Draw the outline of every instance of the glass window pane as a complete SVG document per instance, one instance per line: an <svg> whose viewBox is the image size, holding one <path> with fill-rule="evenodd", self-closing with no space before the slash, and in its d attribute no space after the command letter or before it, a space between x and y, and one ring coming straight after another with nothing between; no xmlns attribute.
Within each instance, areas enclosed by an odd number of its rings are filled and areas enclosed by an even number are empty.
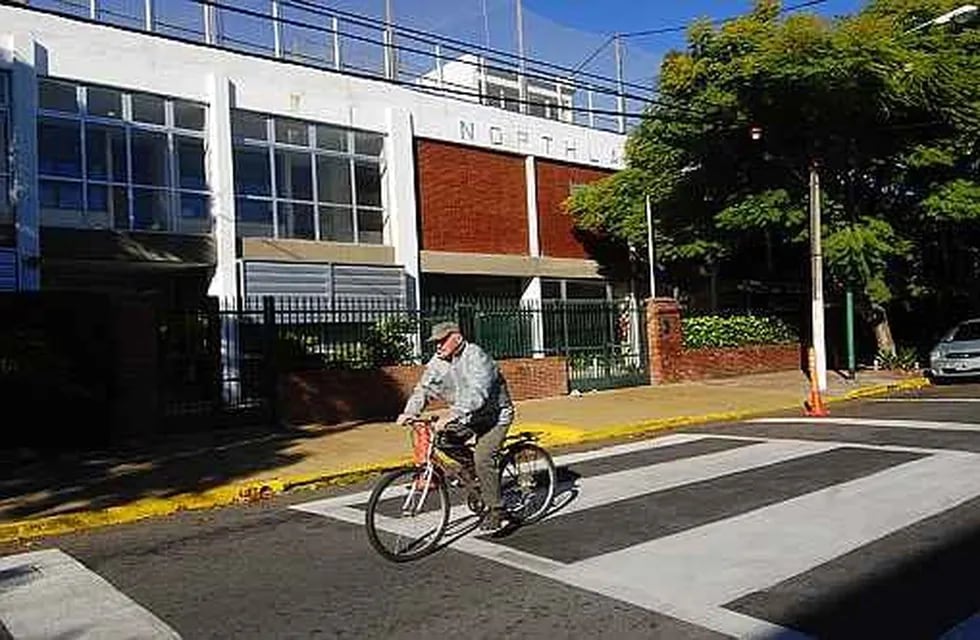
<svg viewBox="0 0 980 640"><path fill-rule="evenodd" d="M39 108L44 109L69 113L77 113L79 109L78 105L76 87L74 84L65 83L46 79L39 79Z"/></svg>
<svg viewBox="0 0 980 640"><path fill-rule="evenodd" d="M8 135L6 113L0 109L0 174L6 174L8 171L8 155L9 151L8 140Z"/></svg>
<svg viewBox="0 0 980 640"><path fill-rule="evenodd" d="M276 155L276 191L277 197L294 200L306 200L311 201L313 197L312 178L312 162L310 154L277 150Z"/></svg>
<svg viewBox="0 0 980 640"><path fill-rule="evenodd" d="M317 156L317 165L318 198L320 202L325 202L337 204L351 204L351 173L350 160L346 157Z"/></svg>
<svg viewBox="0 0 980 640"><path fill-rule="evenodd" d="M82 225L81 215L82 211L82 187L80 183L73 183L45 180L39 182L40 190L41 218L42 225L51 226L78 227Z"/></svg>
<svg viewBox="0 0 980 640"><path fill-rule="evenodd" d="M10 196L10 186L8 178L4 176L0 176L0 223L4 224L8 224L12 222L12 210Z"/></svg>
<svg viewBox="0 0 980 640"><path fill-rule="evenodd" d="M206 116L205 107L199 104L178 100L173 100L174 118L174 125L178 128L197 131L203 131L205 127Z"/></svg>
<svg viewBox="0 0 980 640"><path fill-rule="evenodd" d="M209 234L211 229L210 218L210 197L204 194L188 193L180 193L180 208L177 231L181 233L198 234Z"/></svg>
<svg viewBox="0 0 980 640"><path fill-rule="evenodd" d="M315 236L313 205L279 202L277 219L278 227L278 238L284 238L306 239L313 240Z"/></svg>
<svg viewBox="0 0 980 640"><path fill-rule="evenodd" d="M51 119L39 119L38 124L38 170L41 175L82 178L80 124L76 122Z"/></svg>
<svg viewBox="0 0 980 640"><path fill-rule="evenodd" d="M166 134L133 130L131 139L132 153L132 179L135 184L162 186L168 186L167 173L168 143Z"/></svg>
<svg viewBox="0 0 980 640"><path fill-rule="evenodd" d="M88 185L88 199L87 216L91 219L101 216L105 218L105 223L99 226L111 226L118 230L129 230L130 226L129 218L128 193L126 187L110 187L99 185Z"/></svg>
<svg viewBox="0 0 980 640"><path fill-rule="evenodd" d="M238 195L254 195L271 196L271 181L270 160L268 150L263 148L235 147L234 154L235 191Z"/></svg>
<svg viewBox="0 0 980 640"><path fill-rule="evenodd" d="M87 90L87 111L90 115L113 118L122 118L122 96L121 92L116 90L97 87L89 87Z"/></svg>
<svg viewBox="0 0 980 640"><path fill-rule="evenodd" d="M341 242L354 242L353 209L346 207L336 207L320 206L319 211L320 235L321 240Z"/></svg>
<svg viewBox="0 0 980 640"><path fill-rule="evenodd" d="M570 300L574 299L583 300L606 300L606 283L594 282L568 281L566 285L566 297Z"/></svg>
<svg viewBox="0 0 980 640"><path fill-rule="evenodd" d="M384 137L382 135L362 132L354 132L354 136L355 154L366 155L377 157L381 155Z"/></svg>
<svg viewBox="0 0 980 640"><path fill-rule="evenodd" d="M7 77L6 73L0 72L0 106L8 104L9 100L9 93L7 81Z"/></svg>
<svg viewBox="0 0 980 640"><path fill-rule="evenodd" d="M561 300L561 286L559 281L549 280L542 280L542 298L545 300Z"/></svg>
<svg viewBox="0 0 980 640"><path fill-rule="evenodd" d="M132 94L132 100L133 120L140 122L162 125L166 123L165 112L165 101L162 97L146 94Z"/></svg>
<svg viewBox="0 0 980 640"><path fill-rule="evenodd" d="M237 235L241 237L262 237L269 238L274 237L273 230L273 217L271 201L257 200L251 200L240 198L236 201Z"/></svg>
<svg viewBox="0 0 980 640"><path fill-rule="evenodd" d="M355 162L355 172L357 203L363 205L380 207L382 203L381 192L381 184L380 169L379 164L363 162Z"/></svg>
<svg viewBox="0 0 980 640"><path fill-rule="evenodd" d="M380 210L359 208L358 211L358 242L365 244L383 244L383 212Z"/></svg>
<svg viewBox="0 0 980 640"><path fill-rule="evenodd" d="M178 174L178 187L184 189L207 190L207 185L205 170L205 156L203 139L183 137L177 136L175 140L177 154Z"/></svg>
<svg viewBox="0 0 980 640"><path fill-rule="evenodd" d="M302 146L308 146L308 126L305 122L283 118L275 118L275 136L277 142Z"/></svg>
<svg viewBox="0 0 980 640"><path fill-rule="evenodd" d="M262 115L239 111L234 111L232 115L232 122L233 136L237 138L242 138L256 140L267 140L268 136L266 117Z"/></svg>
<svg viewBox="0 0 980 640"><path fill-rule="evenodd" d="M168 194L165 190L149 189L133 189L133 230L162 231L169 231L168 216L169 211L168 200Z"/></svg>
<svg viewBox="0 0 980 640"><path fill-rule="evenodd" d="M121 182L128 181L125 132L122 128L90 124L86 124L86 151L87 173L88 179Z"/></svg>
<svg viewBox="0 0 980 640"><path fill-rule="evenodd" d="M319 124L316 128L317 147L321 149L346 152L349 148L348 141L348 131L344 129Z"/></svg>

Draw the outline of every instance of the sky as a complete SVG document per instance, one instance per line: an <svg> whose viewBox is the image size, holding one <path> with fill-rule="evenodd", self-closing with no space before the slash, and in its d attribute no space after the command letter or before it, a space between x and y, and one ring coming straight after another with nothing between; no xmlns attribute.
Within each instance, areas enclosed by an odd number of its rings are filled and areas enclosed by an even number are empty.
<svg viewBox="0 0 980 640"><path fill-rule="evenodd" d="M750 0L524 0L525 8L545 17L573 28L604 34L635 31L688 24L700 17L722 18L745 13L755 3ZM682 47L684 43L684 33L678 33L632 39L631 46L641 47L658 56L669 49ZM829 16L855 12L865 4L863 0L828 0L823 4L808 9ZM784 0L784 6L799 4L801 0Z"/></svg>

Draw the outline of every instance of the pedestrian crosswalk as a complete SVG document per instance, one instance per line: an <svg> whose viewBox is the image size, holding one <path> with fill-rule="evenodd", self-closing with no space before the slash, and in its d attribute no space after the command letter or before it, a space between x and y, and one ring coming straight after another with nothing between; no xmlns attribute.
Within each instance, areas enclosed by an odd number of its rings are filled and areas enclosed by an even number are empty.
<svg viewBox="0 0 980 640"><path fill-rule="evenodd" d="M63 638L124 638L154 640L173 640L179 638L177 633L147 610L119 591L103 578L66 553L56 549L11 555L0 559L0 638L7 637L20 640Z"/></svg>
<svg viewBox="0 0 980 640"><path fill-rule="evenodd" d="M786 594L802 588L792 582L805 575L809 595L826 596L820 585L831 585L837 596L854 586L841 578L840 559L862 556L872 572L893 569L876 564L875 556L888 557L887 564L902 564L901 543L943 556L943 534L927 524L950 513L980 521L980 454L975 446L958 451L939 437L939 447L921 438L915 447L860 436L855 444L848 436L864 428L943 431L942 423L901 420L837 419L829 423L848 430L806 439L796 430L787 438L767 436L758 429L792 425L813 428L811 423L790 418L755 422L743 433L736 429L676 434L662 438L559 457L555 463L576 481L556 498L556 510L541 522L499 539L472 534L452 540L451 548L668 615L729 636L779 638L827 635L818 617L792 614L801 604ZM295 510L357 524L363 522L367 491L296 505ZM956 638L979 628L970 618L980 609L980 599L971 597L944 614L931 638L959 625ZM949 430L968 438L979 425L953 423ZM453 510L453 519L468 517L464 507ZM385 526L399 527L394 519Z"/></svg>

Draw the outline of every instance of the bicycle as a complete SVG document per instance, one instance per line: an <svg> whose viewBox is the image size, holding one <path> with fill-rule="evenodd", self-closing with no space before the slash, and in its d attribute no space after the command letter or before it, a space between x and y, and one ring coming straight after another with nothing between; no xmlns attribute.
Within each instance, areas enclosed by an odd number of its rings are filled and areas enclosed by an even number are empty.
<svg viewBox="0 0 980 640"><path fill-rule="evenodd" d="M479 480L464 478L437 444L433 418L411 420L415 464L391 471L380 479L371 493L366 510L366 527L370 543L382 557L395 562L405 562L421 558L434 550L449 526L452 509L449 488L460 489L466 493L465 508L477 517L484 517L487 509L480 494ZM522 432L506 438L494 458L499 473L502 505L509 519L517 526L526 525L541 519L551 506L556 486L556 469L551 456L538 444L536 434Z"/></svg>

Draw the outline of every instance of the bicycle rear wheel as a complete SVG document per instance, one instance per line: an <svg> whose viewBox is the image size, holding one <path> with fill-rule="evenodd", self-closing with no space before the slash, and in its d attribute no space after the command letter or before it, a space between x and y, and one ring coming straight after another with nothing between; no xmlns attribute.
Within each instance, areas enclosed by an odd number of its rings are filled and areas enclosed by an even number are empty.
<svg viewBox="0 0 980 640"><path fill-rule="evenodd" d="M382 477L372 492L367 505L366 526L370 543L381 556L395 562L405 562L420 558L433 550L447 528L450 512L450 504L448 492L441 470L433 466L431 477L426 478L426 467L409 467L396 470Z"/></svg>
<svg viewBox="0 0 980 640"><path fill-rule="evenodd" d="M546 514L552 503L554 497L556 484L556 469L550 455L541 447L528 441L514 445L506 451L500 467L500 482L502 506L518 523L527 524L537 521Z"/></svg>

